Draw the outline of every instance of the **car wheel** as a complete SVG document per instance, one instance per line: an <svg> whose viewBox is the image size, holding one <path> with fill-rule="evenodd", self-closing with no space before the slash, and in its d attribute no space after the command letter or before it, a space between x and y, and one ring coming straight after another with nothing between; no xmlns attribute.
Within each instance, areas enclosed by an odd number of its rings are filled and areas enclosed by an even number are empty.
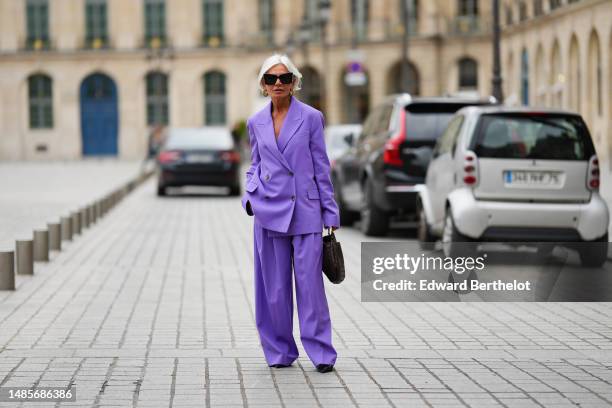
<svg viewBox="0 0 612 408"><path fill-rule="evenodd" d="M608 253L608 235L607 233L602 237L594 241L585 241L579 244L579 248L578 250L581 262L582 265L586 267L601 267L606 261Z"/></svg>
<svg viewBox="0 0 612 408"><path fill-rule="evenodd" d="M344 202L339 184L335 176L333 180L334 194L334 198L337 204L339 209L340 221L341 225L346 226L350 226L355 222L356 218L355 213L347 209Z"/></svg>
<svg viewBox="0 0 612 408"><path fill-rule="evenodd" d="M360 213L361 217L361 231L368 236L383 236L387 233L389 225L389 217L382 209L378 208L374 202L373 195L373 187L371 179L367 178L365 183L363 197L363 202Z"/></svg>
<svg viewBox="0 0 612 408"><path fill-rule="evenodd" d="M471 245L472 239L460 233L457 229L454 223L451 212L450 207L446 211L444 226L442 236L442 246L445 257L452 257L450 258L461 257L474 256L476 250L475 245Z"/></svg>
<svg viewBox="0 0 612 408"><path fill-rule="evenodd" d="M426 219L425 213L421 202L418 202L417 205L418 224L417 231L417 235L419 242L420 248L424 250L432 250L435 248L435 244L436 238L432 234Z"/></svg>
<svg viewBox="0 0 612 408"><path fill-rule="evenodd" d="M241 192L241 190L240 185L231 185L233 186L229 186L230 191L229 192L229 196L240 196Z"/></svg>
<svg viewBox="0 0 612 408"><path fill-rule="evenodd" d="M157 191L157 196L166 196L167 194L166 187L162 186L158 186Z"/></svg>

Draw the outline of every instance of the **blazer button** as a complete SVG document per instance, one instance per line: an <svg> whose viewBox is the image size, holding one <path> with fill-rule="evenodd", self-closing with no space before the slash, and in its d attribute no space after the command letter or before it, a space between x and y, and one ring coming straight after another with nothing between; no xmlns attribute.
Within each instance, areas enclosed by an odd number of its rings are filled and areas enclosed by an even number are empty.
<svg viewBox="0 0 612 408"><path fill-rule="evenodd" d="M295 201L295 197L296 199L295 195L292 195L291 198L292 201Z"/></svg>
<svg viewBox="0 0 612 408"><path fill-rule="evenodd" d="M292 176L294 176L294 173L291 171L289 171L289 175Z"/></svg>
<svg viewBox="0 0 612 408"><path fill-rule="evenodd" d="M270 178L270 176L268 173L265 177L265 179L267 182Z"/></svg>

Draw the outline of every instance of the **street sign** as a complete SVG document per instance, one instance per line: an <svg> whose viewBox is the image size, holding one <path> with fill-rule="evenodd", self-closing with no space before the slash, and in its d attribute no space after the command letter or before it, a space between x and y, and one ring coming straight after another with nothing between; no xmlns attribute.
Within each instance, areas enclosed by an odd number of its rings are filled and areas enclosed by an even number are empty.
<svg viewBox="0 0 612 408"><path fill-rule="evenodd" d="M367 82L367 78L366 74L362 71L357 71L359 72L347 72L344 77L344 80L347 86L362 86L366 84Z"/></svg>

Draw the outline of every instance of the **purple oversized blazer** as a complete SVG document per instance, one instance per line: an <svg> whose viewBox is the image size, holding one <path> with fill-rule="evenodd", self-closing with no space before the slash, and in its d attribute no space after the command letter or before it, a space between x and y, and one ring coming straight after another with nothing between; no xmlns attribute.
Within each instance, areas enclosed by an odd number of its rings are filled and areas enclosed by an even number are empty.
<svg viewBox="0 0 612 408"><path fill-rule="evenodd" d="M279 232L271 235L293 235L318 232L322 232L324 226L339 226L339 212L330 178L330 165L326 150L323 131L324 121L322 113L292 96L290 106L276 141L271 111L271 103L248 119L247 124L251 148L251 164L246 173L246 190L242 198L242 205L249 215L254 215L256 223L269 230Z"/></svg>

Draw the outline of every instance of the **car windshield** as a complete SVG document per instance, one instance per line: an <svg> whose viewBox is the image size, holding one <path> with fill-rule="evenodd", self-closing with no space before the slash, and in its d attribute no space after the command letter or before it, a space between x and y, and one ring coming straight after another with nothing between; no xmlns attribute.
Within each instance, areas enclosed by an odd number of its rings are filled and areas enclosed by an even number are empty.
<svg viewBox="0 0 612 408"><path fill-rule="evenodd" d="M474 150L478 157L524 159L571 160L588 160L594 153L594 148L587 129L580 117L572 115L554 114L543 114L513 113L511 114L486 114L481 116L477 130L477 137Z"/></svg>
<svg viewBox="0 0 612 408"><path fill-rule="evenodd" d="M433 141L437 140L444 131L455 112L467 104L449 103L420 103L408 105L406 109L406 134L408 140Z"/></svg>
<svg viewBox="0 0 612 408"><path fill-rule="evenodd" d="M204 128L202 129L172 129L165 147L167 149L196 149L227 150L233 148L233 141L230 133L227 129L221 128L214 128L208 129Z"/></svg>

